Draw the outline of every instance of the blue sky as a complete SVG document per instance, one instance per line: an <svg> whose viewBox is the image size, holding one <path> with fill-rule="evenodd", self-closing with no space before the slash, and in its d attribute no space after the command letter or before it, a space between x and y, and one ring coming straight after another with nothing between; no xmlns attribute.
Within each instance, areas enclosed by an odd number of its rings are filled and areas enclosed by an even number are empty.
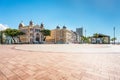
<svg viewBox="0 0 120 80"><path fill-rule="evenodd" d="M7 25L11 28L18 28L18 24L22 21L23 21L25 25L28 25L30 20L34 20L32 21L36 24L41 24L41 22L43 22L45 26L45 28L52 29L56 28L57 24L58 25L62 27L63 25L67 26L67 28L71 30L71 29L74 30L79 27L83 27L86 32L87 36L91 36L94 33L101 33L109 35L112 37L113 37L113 28L115 25L116 29L116 35L119 40L120 38L120 0L0 0L0 24Z"/></svg>

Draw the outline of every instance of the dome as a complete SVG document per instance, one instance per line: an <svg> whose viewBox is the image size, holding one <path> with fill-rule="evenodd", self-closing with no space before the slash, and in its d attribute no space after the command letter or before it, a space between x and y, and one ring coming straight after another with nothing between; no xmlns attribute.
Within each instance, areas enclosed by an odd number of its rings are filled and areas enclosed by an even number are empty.
<svg viewBox="0 0 120 80"><path fill-rule="evenodd" d="M19 29L21 27L24 27L24 25L22 21L19 25Z"/></svg>
<svg viewBox="0 0 120 80"><path fill-rule="evenodd" d="M32 19L29 23L30 26L33 26L33 22Z"/></svg>
<svg viewBox="0 0 120 80"><path fill-rule="evenodd" d="M63 29L66 29L66 26L63 26Z"/></svg>
<svg viewBox="0 0 120 80"><path fill-rule="evenodd" d="M44 24L42 22L40 26L42 28L44 28Z"/></svg>
<svg viewBox="0 0 120 80"><path fill-rule="evenodd" d="M56 29L60 29L59 25L58 27L57 25Z"/></svg>

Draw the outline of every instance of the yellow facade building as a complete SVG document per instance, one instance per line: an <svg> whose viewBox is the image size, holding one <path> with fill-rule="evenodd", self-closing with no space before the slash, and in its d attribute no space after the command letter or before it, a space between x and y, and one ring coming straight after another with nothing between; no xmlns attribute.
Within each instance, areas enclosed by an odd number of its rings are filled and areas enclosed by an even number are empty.
<svg viewBox="0 0 120 80"><path fill-rule="evenodd" d="M58 44L67 44L76 42L76 40L77 36L76 36L75 32L68 30L67 29L64 25L62 29L61 30L59 26L57 26L56 29L51 30L51 35L46 37L46 43L51 43L55 44L53 43Z"/></svg>

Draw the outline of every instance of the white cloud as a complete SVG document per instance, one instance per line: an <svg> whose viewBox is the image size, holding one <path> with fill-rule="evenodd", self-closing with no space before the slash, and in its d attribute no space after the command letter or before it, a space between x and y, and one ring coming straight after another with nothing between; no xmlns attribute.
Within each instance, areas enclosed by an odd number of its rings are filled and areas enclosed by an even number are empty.
<svg viewBox="0 0 120 80"><path fill-rule="evenodd" d="M8 25L0 24L0 31L3 30L7 29L8 27L9 29Z"/></svg>

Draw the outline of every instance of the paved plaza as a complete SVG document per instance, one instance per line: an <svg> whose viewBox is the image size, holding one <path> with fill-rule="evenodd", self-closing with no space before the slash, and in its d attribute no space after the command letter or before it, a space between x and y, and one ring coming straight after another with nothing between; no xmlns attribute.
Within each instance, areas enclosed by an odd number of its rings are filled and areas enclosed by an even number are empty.
<svg viewBox="0 0 120 80"><path fill-rule="evenodd" d="M75 44L48 44L38 45L34 44L36 45L0 45L0 80L120 80L120 45L103 45Z"/></svg>

